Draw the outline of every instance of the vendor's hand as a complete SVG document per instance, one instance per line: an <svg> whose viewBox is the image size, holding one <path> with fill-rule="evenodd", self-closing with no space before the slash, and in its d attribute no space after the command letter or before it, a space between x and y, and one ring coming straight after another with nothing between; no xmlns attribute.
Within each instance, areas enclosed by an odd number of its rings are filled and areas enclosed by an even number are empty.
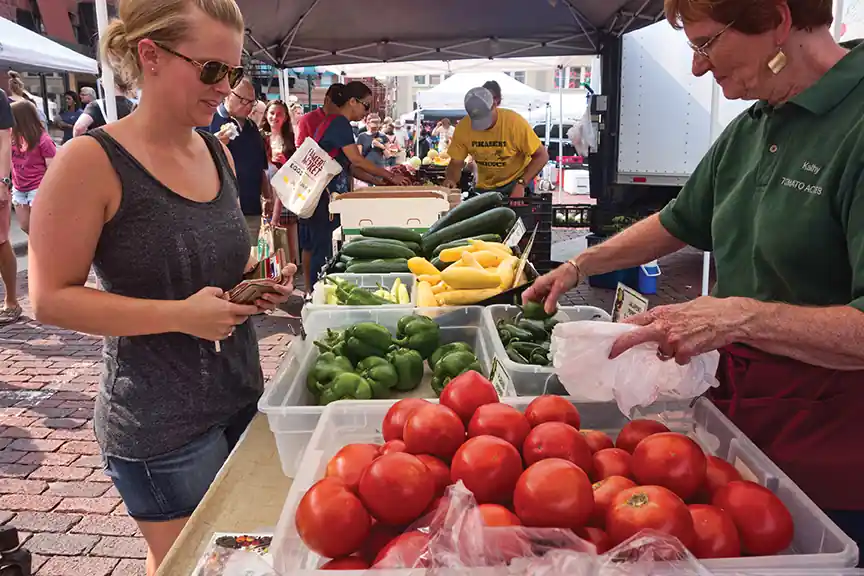
<svg viewBox="0 0 864 576"><path fill-rule="evenodd" d="M286 302L294 292L293 278L297 270L296 264L288 264L282 270L283 283L273 287L277 292L264 294L261 299L255 301L259 312L264 311L273 311L277 306Z"/></svg>
<svg viewBox="0 0 864 576"><path fill-rule="evenodd" d="M246 321L249 316L258 313L258 307L232 303L227 300L227 293L216 287L206 287L189 297L183 301L184 309L180 318L181 326L181 332L204 339L212 341L219 341L231 336L236 326Z"/></svg>
<svg viewBox="0 0 864 576"><path fill-rule="evenodd" d="M623 322L642 326L619 337L613 345L610 355L613 359L633 347L646 342L656 342L658 346L658 356L665 361L673 358L681 365L686 364L695 356L723 347L739 339L740 329L752 316L748 303L753 301L742 298L725 298L701 297L686 303L656 307L644 313L628 318Z"/></svg>
<svg viewBox="0 0 864 576"><path fill-rule="evenodd" d="M262 208L263 214L266 219L270 219L274 215L273 212L275 201L271 198L265 198L262 204Z"/></svg>
<svg viewBox="0 0 864 576"><path fill-rule="evenodd" d="M545 300L545 311L549 314L555 314L558 299L569 290L579 284L584 278L582 270L570 262L565 262L554 270L538 278L534 282L522 295L523 302Z"/></svg>
<svg viewBox="0 0 864 576"><path fill-rule="evenodd" d="M396 186L408 186L410 183L410 179L403 175L394 175L389 176L389 182Z"/></svg>

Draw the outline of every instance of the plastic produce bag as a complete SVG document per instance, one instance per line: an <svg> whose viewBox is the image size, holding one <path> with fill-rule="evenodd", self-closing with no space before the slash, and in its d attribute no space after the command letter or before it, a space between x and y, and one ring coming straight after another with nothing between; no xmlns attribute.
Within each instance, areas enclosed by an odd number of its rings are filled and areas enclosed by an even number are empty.
<svg viewBox="0 0 864 576"><path fill-rule="evenodd" d="M634 407L651 405L659 398L686 399L698 397L710 387L716 387L718 383L715 377L719 362L719 353L714 351L694 357L687 365L681 366L673 360L664 361L657 357L658 345L654 343L644 343L632 348L614 360L608 359L613 343L622 334L640 327L632 325L606 322L578 321L558 324L553 330L551 342L552 360L557 376L569 395L588 401L616 401L621 412L629 416Z"/></svg>
<svg viewBox="0 0 864 576"><path fill-rule="evenodd" d="M319 146L315 140L307 137L285 164L276 173L271 179L271 185L284 206L300 218L309 218L313 215L322 193L333 177L342 171L341 165Z"/></svg>
<svg viewBox="0 0 864 576"><path fill-rule="evenodd" d="M571 141L578 155L583 156L588 156L591 149L596 149L597 143L597 138L590 114L590 109L586 108L585 112L580 120L575 123L567 132L567 136Z"/></svg>

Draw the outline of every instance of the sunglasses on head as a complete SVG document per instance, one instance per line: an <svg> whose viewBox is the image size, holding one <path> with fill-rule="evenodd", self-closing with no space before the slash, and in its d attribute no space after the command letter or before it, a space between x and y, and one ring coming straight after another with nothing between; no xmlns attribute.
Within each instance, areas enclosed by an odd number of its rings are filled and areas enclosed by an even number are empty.
<svg viewBox="0 0 864 576"><path fill-rule="evenodd" d="M203 63L199 62L180 53L166 46L159 42L154 41L154 44L163 50L194 65L200 69L199 80L206 85L213 85L219 83L227 76L229 85L232 89L238 85L244 76L244 70L242 66L232 67L225 63L217 61L207 61Z"/></svg>

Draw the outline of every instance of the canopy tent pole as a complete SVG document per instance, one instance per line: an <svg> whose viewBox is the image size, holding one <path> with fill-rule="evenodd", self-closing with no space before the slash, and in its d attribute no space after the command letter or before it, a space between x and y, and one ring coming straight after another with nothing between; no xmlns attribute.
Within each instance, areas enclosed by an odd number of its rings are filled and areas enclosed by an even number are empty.
<svg viewBox="0 0 864 576"><path fill-rule="evenodd" d="M718 132L720 99L720 86L716 81L712 81L712 86L709 137L712 146L719 135ZM703 253L702 284L702 289L701 294L706 297L709 293L710 271L711 253L707 251Z"/></svg>
<svg viewBox="0 0 864 576"><path fill-rule="evenodd" d="M547 102L546 106L545 125L545 146L548 150L550 142L551 116L551 104Z"/></svg>
<svg viewBox="0 0 864 576"><path fill-rule="evenodd" d="M102 69L101 80L104 96L104 108L106 115L105 121L109 123L117 120L116 94L113 70L100 55ZM96 0L95 5L96 10L98 34L99 38L103 37L108 25L107 5L106 0Z"/></svg>
<svg viewBox="0 0 864 576"><path fill-rule="evenodd" d="M561 65L558 66L560 79L559 84L559 143L558 166L559 188L558 190L559 196L564 187L564 175L563 152L564 135L563 132L563 108L564 92L565 68Z"/></svg>
<svg viewBox="0 0 864 576"><path fill-rule="evenodd" d="M834 8L833 15L834 13L832 28L834 39L839 42L843 34L843 24L844 0L834 0Z"/></svg>
<svg viewBox="0 0 864 576"><path fill-rule="evenodd" d="M422 118L423 120L422 108L418 107L416 111L415 137L416 151L415 153L419 158L420 154L420 142L422 127Z"/></svg>
<svg viewBox="0 0 864 576"><path fill-rule="evenodd" d="M287 102L287 96L285 88L284 79L285 81L284 75L282 69L277 69L277 73L279 94L279 99L283 101L283 102Z"/></svg>

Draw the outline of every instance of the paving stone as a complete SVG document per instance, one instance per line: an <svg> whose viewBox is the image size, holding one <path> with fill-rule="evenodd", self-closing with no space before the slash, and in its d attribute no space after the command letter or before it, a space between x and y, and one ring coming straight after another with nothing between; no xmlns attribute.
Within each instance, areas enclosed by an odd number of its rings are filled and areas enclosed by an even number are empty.
<svg viewBox="0 0 864 576"><path fill-rule="evenodd" d="M56 555L73 556L87 553L99 540L99 537L93 535L73 534L45 533L34 534L27 546L30 551L40 554L52 556Z"/></svg>
<svg viewBox="0 0 864 576"><path fill-rule="evenodd" d="M112 574L112 576L146 576L146 566L144 560L136 560L124 559L119 563Z"/></svg>
<svg viewBox="0 0 864 576"><path fill-rule="evenodd" d="M92 557L70 557L56 556L51 558L43 565L37 576L111 576L112 572L119 562L116 558Z"/></svg>
<svg viewBox="0 0 864 576"><path fill-rule="evenodd" d="M0 436L7 438L30 439L28 438L37 439L46 438L52 431L51 429L39 427L23 428L11 427L13 428L7 428L0 432Z"/></svg>
<svg viewBox="0 0 864 576"><path fill-rule="evenodd" d="M21 458L17 463L26 464L36 464L46 466L68 466L78 457L74 454L69 454L49 452L30 452Z"/></svg>
<svg viewBox="0 0 864 576"><path fill-rule="evenodd" d="M77 512L89 514L108 514L122 501L118 498L94 498L72 497L63 499L57 506L56 510L66 512Z"/></svg>
<svg viewBox="0 0 864 576"><path fill-rule="evenodd" d="M0 478L25 478L38 468L36 465L29 465L14 463L15 464L0 463Z"/></svg>
<svg viewBox="0 0 864 576"><path fill-rule="evenodd" d="M35 495L7 494L0 497L0 509L15 511L38 511L45 512L51 510L61 502L61 497Z"/></svg>
<svg viewBox="0 0 864 576"><path fill-rule="evenodd" d="M9 464L19 462L21 458L28 454L27 452L18 451L10 449L4 449L0 451L0 463Z"/></svg>
<svg viewBox="0 0 864 576"><path fill-rule="evenodd" d="M22 438L16 440L10 444L9 449L33 452L53 452L62 446L67 441L60 440L36 439L32 438Z"/></svg>
<svg viewBox="0 0 864 576"><path fill-rule="evenodd" d="M48 484L48 489L44 494L50 496L73 497L95 498L103 495L109 490L110 486L104 483L85 482L56 482Z"/></svg>
<svg viewBox="0 0 864 576"><path fill-rule="evenodd" d="M40 494L46 490L48 486L44 481L3 478L0 481L0 494L17 494L36 495Z"/></svg>
<svg viewBox="0 0 864 576"><path fill-rule="evenodd" d="M122 516L104 515L87 515L72 529L72 533L81 533L97 535L114 536L123 536L130 537L136 535L138 531L136 522L131 518Z"/></svg>
<svg viewBox="0 0 864 576"><path fill-rule="evenodd" d="M88 477L90 473L90 469L84 468L80 468L69 466L41 466L37 468L33 466L33 470L29 477L31 479L37 479L49 481L68 481L83 480Z"/></svg>
<svg viewBox="0 0 864 576"><path fill-rule="evenodd" d="M13 512L0 510L0 525L4 525L14 518L17 515Z"/></svg>
<svg viewBox="0 0 864 576"><path fill-rule="evenodd" d="M126 537L116 537L106 536L101 539L93 548L90 552L94 555L121 558L133 558L142 559L146 558L147 548L145 543L142 538Z"/></svg>
<svg viewBox="0 0 864 576"><path fill-rule="evenodd" d="M12 523L21 530L33 532L67 532L81 520L82 516L78 514L71 514L52 512L18 512Z"/></svg>
<svg viewBox="0 0 864 576"><path fill-rule="evenodd" d="M63 453L77 454L80 455L96 455L101 453L99 446L96 442L68 441L58 449ZM14 447L14 442L12 446Z"/></svg>

